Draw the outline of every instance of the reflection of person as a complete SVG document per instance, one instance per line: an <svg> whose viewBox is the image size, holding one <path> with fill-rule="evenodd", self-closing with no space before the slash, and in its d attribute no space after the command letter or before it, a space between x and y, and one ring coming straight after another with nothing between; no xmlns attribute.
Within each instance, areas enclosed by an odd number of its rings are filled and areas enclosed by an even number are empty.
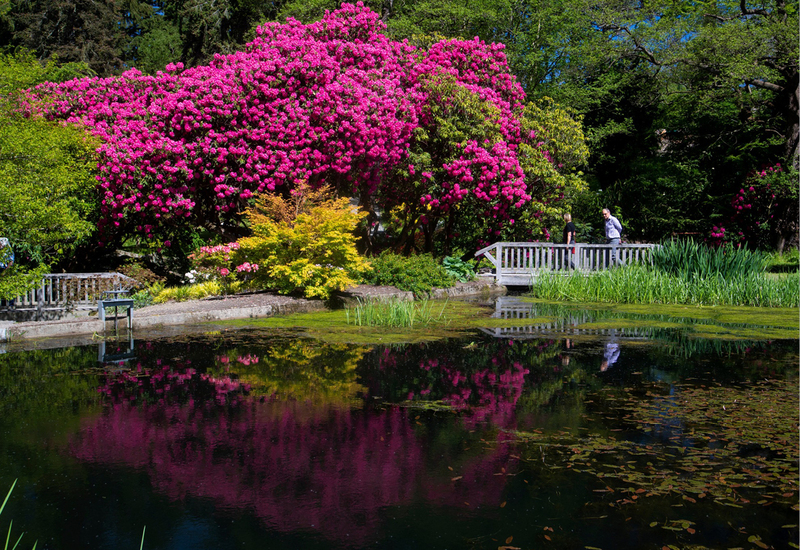
<svg viewBox="0 0 800 550"><path fill-rule="evenodd" d="M14 255L13 251L10 246L8 239L4 237L0 237L0 269L4 269L8 268L12 266L14 262Z"/></svg>
<svg viewBox="0 0 800 550"><path fill-rule="evenodd" d="M606 343L603 361L601 363L600 371L604 372L610 367L614 365L618 358L620 353L619 345L612 337L612 340Z"/></svg>
<svg viewBox="0 0 800 550"><path fill-rule="evenodd" d="M605 208L601 211L605 220L605 228L606 244L612 245L610 261L612 265L617 263L616 252L617 252L616 245L619 245L621 236L622 227L618 219L610 214L609 208Z"/></svg>
<svg viewBox="0 0 800 550"><path fill-rule="evenodd" d="M572 348L572 344L571 340L567 337L564 344L564 351L561 355L561 364L565 367L569 366L570 362L570 356L567 352Z"/></svg>
<svg viewBox="0 0 800 550"><path fill-rule="evenodd" d="M571 214L567 213L562 217L566 223L563 232L563 240L564 244L575 244L576 240L576 228L572 220ZM575 269L575 265L571 255L575 253L575 248L570 249L569 247L565 251L565 255L569 260L570 269Z"/></svg>

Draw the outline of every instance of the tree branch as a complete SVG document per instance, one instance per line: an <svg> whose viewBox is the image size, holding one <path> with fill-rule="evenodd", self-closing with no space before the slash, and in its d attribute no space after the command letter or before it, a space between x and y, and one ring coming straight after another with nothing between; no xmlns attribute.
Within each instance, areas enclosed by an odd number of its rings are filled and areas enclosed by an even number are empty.
<svg viewBox="0 0 800 550"><path fill-rule="evenodd" d="M770 90L776 92L781 92L785 90L785 87L777 84L759 79L747 79L744 83L751 85L761 88Z"/></svg>

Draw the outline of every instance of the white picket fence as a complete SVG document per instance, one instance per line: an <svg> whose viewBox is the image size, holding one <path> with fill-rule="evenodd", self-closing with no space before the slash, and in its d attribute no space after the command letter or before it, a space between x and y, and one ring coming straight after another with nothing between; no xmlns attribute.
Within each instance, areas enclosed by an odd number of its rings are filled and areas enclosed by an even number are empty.
<svg viewBox="0 0 800 550"><path fill-rule="evenodd" d="M476 257L484 256L494 265L494 279L500 285L528 286L540 272L561 270L567 272L571 270L590 271L600 271L616 265L649 262L652 250L660 245L650 244L621 244L617 245L595 244L574 244L570 245L541 242L497 242L474 253Z"/></svg>

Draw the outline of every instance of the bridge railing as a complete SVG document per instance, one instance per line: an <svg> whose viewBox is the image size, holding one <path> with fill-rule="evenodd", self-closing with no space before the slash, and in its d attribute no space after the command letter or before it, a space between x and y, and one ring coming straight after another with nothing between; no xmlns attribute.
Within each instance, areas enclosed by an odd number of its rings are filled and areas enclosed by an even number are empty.
<svg viewBox="0 0 800 550"><path fill-rule="evenodd" d="M97 300L102 298L105 292L131 289L137 284L135 280L122 274L114 272L103 272L99 273L68 273L44 275L39 284L34 288L12 300L0 300L0 313L11 314L27 312L27 318L33 315L36 319L60 317L59 313L66 313L78 310L97 310Z"/></svg>
<svg viewBox="0 0 800 550"><path fill-rule="evenodd" d="M532 277L542 271L570 270L593 271L603 270L616 265L626 265L634 263L643 263L651 261L651 251L659 245L652 244L621 244L617 245L597 244L575 244L571 245L540 242L497 242L474 253L476 257L483 256L494 266L495 278L498 284L529 285Z"/></svg>

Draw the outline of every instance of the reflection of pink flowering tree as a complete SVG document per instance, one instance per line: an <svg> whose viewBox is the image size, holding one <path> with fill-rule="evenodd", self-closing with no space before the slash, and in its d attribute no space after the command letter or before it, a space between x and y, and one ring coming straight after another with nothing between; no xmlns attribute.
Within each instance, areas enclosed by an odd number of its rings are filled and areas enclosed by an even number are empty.
<svg viewBox="0 0 800 550"><path fill-rule="evenodd" d="M393 408L369 413L335 406L267 399L249 400L236 407L220 406L193 399L181 401L164 399L148 403L136 398L138 390L129 380L111 392L115 397L101 416L88 419L69 444L70 452L80 460L94 463L124 465L148 473L156 490L177 501L188 496L210 499L220 508L247 509L273 528L283 531L314 531L336 541L362 545L373 540L386 507L410 504L420 497L441 505L499 506L506 481L498 472L514 472L515 466L508 447L501 445L495 450L454 457L452 472L443 465L430 471L430 464L442 457L444 449L430 447L405 409ZM457 484L450 480L456 475L462 476ZM191 380L196 374L186 371Z"/></svg>
<svg viewBox="0 0 800 550"><path fill-rule="evenodd" d="M236 404L249 390L249 386L227 376L214 376L204 373L199 373L194 369L186 365L167 365L158 360L153 368L143 367L140 362L134 370L122 372L106 376L98 391L115 402L129 402L133 403L152 402L172 403L210 399L219 404Z"/></svg>
<svg viewBox="0 0 800 550"><path fill-rule="evenodd" d="M516 152L525 143L538 148L535 133L522 131L523 91L509 71L501 45L487 45L478 41L446 41L424 48L387 39L379 15L360 5L343 4L342 8L307 26L291 19L283 24L269 23L259 28L255 39L240 53L216 56L210 65L185 69L178 63L152 77L131 69L118 77L81 79L39 86L30 96L31 104L53 118L86 124L102 140L99 182L102 198L100 229L105 239L131 232L166 241L171 230L188 224L221 228L246 205L253 194L285 189L300 181L332 184L346 195L359 194L365 203L381 188L380 199L387 206L404 203L427 209L431 217L469 210L500 225L531 201ZM407 159L412 148L421 159L428 145L423 136L439 132L442 122L464 112L463 105L475 105L492 131L483 136L468 136L459 149L430 150L431 171L415 171ZM441 88L429 85L432 80L444 79L461 102L435 120L431 109L448 101Z"/></svg>
<svg viewBox="0 0 800 550"><path fill-rule="evenodd" d="M442 347L435 352L427 345L417 347L409 346L401 352L387 349L377 356L377 367L381 372L381 378L387 386L373 389L374 394L390 395L393 400L440 401L463 413L463 419L469 425L487 424L502 428L513 428L518 414L517 405L526 388L526 383L537 383L538 379L530 380L531 366L548 361L555 353L552 341L544 342L516 342L508 340L496 340L483 343L478 349L466 354L461 349L447 350L448 344L435 344ZM549 370L547 375L554 375Z"/></svg>

